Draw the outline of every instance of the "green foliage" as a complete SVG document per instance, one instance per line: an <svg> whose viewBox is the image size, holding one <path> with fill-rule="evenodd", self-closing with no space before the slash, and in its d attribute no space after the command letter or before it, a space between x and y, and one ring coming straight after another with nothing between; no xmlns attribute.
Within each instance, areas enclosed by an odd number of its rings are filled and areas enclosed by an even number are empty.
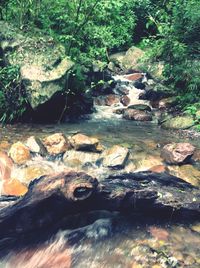
<svg viewBox="0 0 200 268"><path fill-rule="evenodd" d="M133 8L136 2L135 1L113 0L74 0L70 1L62 0L9 0L5 12L7 20L16 22L18 26L22 28L34 25L39 28L44 32L50 34L59 41L65 44L67 54L70 54L73 58L83 62L88 59L102 59L106 60L110 50L117 49L121 49L123 46L128 47L131 43L136 19Z"/></svg>
<svg viewBox="0 0 200 268"><path fill-rule="evenodd" d="M165 82L174 88L175 93L178 95L179 106L183 108L200 100L200 22L200 9L199 0L108 0L9 0L1 2L0 15L6 20L15 24L20 28L33 34L36 27L42 34L45 33L52 36L57 41L65 45L66 50L66 54L71 56L75 61L88 67L93 61L98 60L107 63L110 53L124 50L131 46L133 42L137 42L141 48L148 49L147 57L153 62L164 62L164 72ZM71 97L78 96L78 90L83 90L85 76L82 71L77 71L76 76L80 78L77 83L81 82L82 86L78 85L72 89L68 93ZM5 88L0 91L1 104L8 99ZM5 81L10 81L8 76ZM19 104L20 108L23 104Z"/></svg>
<svg viewBox="0 0 200 268"><path fill-rule="evenodd" d="M11 122L15 120L16 120L22 116L26 109L26 98L22 88L20 78L19 71L19 67L14 65L8 67L0 68L0 121L4 123L5 122Z"/></svg>
<svg viewBox="0 0 200 268"><path fill-rule="evenodd" d="M200 99L200 38L199 34L200 30L200 11L199 0L170 0L165 1L165 5L161 6L157 5L159 9L154 9L149 17L148 26L153 24L156 30L156 34L147 40L147 47L151 45L150 54L149 53L150 58L156 61L162 60L165 64L164 76L165 76L167 83L172 84L178 95L180 104L184 107L189 103L193 103Z"/></svg>

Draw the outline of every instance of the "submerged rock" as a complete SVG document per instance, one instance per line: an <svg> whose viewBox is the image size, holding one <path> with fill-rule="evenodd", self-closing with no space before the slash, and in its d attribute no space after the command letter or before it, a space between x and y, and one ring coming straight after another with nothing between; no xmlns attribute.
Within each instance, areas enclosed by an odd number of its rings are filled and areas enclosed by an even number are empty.
<svg viewBox="0 0 200 268"><path fill-rule="evenodd" d="M101 145L99 140L97 138L91 137L88 136L80 133L78 133L70 138L70 142L72 146L75 150L86 151L101 152L103 149L102 145Z"/></svg>
<svg viewBox="0 0 200 268"><path fill-rule="evenodd" d="M167 120L163 123L161 124L162 128L169 129L187 129L193 126L194 126L194 121L192 117L186 116L178 116Z"/></svg>
<svg viewBox="0 0 200 268"><path fill-rule="evenodd" d="M194 153L195 149L195 148L192 144L188 143L173 143L165 145L161 151L161 156L165 161L166 162L170 164L182 164L188 162L191 158Z"/></svg>
<svg viewBox="0 0 200 268"><path fill-rule="evenodd" d="M111 148L105 151L104 152L102 156L103 157L103 161L102 163L104 167L115 168L117 169L124 168L129 155L129 151L128 149L118 145L116 145Z"/></svg>
<svg viewBox="0 0 200 268"><path fill-rule="evenodd" d="M29 148L22 143L20 142L16 142L18 143L14 143L11 147L9 151L9 156L11 157L14 162L15 163L19 165L24 164L29 160L30 160L31 156Z"/></svg>
<svg viewBox="0 0 200 268"><path fill-rule="evenodd" d="M150 121L152 120L152 116L144 111L133 109L129 109L129 108L125 110L123 114L123 118L130 120L139 121Z"/></svg>
<svg viewBox="0 0 200 268"><path fill-rule="evenodd" d="M50 155L55 155L63 153L71 147L68 140L67 139L64 135L65 134L60 133L56 133L54 134L49 136L44 139L44 144L47 150Z"/></svg>
<svg viewBox="0 0 200 268"><path fill-rule="evenodd" d="M100 158L100 154L99 153L91 152L85 152L70 150L65 153L63 157L63 162L68 166L74 168L81 168L87 163L91 164L95 164L98 160Z"/></svg>
<svg viewBox="0 0 200 268"><path fill-rule="evenodd" d="M194 186L200 186L200 170L196 169L194 166L187 164L188 165L176 166L168 166L167 169L169 173L170 174L178 177Z"/></svg>
<svg viewBox="0 0 200 268"><path fill-rule="evenodd" d="M54 171L52 167L50 165L42 163L41 164L37 163L33 163L35 164L30 164L30 165L22 169L18 172L18 176L20 176L21 181L22 181L27 184L31 183L29 182L35 179L45 175L49 175L53 173ZM15 176L14 173L13 176Z"/></svg>

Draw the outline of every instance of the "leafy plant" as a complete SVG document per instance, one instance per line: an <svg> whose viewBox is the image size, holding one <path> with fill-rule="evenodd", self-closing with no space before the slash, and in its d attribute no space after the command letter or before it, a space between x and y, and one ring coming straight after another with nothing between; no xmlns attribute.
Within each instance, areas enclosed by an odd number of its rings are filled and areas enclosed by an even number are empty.
<svg viewBox="0 0 200 268"><path fill-rule="evenodd" d="M22 116L26 109L27 104L26 97L26 96L23 90L19 73L19 66L14 65L12 66L4 67L0 69L0 121L4 123L7 122L11 122L15 120L17 120Z"/></svg>

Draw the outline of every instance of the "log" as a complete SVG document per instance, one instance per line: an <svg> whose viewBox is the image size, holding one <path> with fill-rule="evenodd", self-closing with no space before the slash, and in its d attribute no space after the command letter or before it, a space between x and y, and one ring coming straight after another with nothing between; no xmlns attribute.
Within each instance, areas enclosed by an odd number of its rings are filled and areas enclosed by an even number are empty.
<svg viewBox="0 0 200 268"><path fill-rule="evenodd" d="M117 211L130 214L135 212L158 217L175 217L181 217L179 218L189 217L190 220L199 218L200 214L200 190L186 182L176 177L164 173L158 174L159 173L146 172L132 173L110 176L99 182L95 179L83 172L69 172L56 174L52 176L44 176L32 182L26 195L14 201L11 198L11 204L0 210L0 241L9 237L24 235L32 233L37 230L47 230L53 226L58 229L69 224L70 218L77 213L88 212L94 210L100 210Z"/></svg>

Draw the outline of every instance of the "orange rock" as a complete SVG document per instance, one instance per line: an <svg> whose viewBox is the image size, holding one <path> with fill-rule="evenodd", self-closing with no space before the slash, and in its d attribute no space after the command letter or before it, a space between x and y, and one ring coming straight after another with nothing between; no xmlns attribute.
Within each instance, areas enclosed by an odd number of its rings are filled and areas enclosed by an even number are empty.
<svg viewBox="0 0 200 268"><path fill-rule="evenodd" d="M0 149L4 151L7 151L9 149L10 145L11 144L7 141L2 141L0 144Z"/></svg>
<svg viewBox="0 0 200 268"><path fill-rule="evenodd" d="M28 190L28 188L18 180L16 179L11 179L13 180L4 181L2 189L3 194L8 195L21 196L25 195Z"/></svg>
<svg viewBox="0 0 200 268"><path fill-rule="evenodd" d="M69 149L70 147L70 145L67 139L64 134L60 133L56 133L54 134L49 136L44 139L44 144L49 154L54 155L63 153Z"/></svg>
<svg viewBox="0 0 200 268"><path fill-rule="evenodd" d="M0 179L5 180L6 180L10 179L11 175L11 171L13 167L13 161L9 158L7 154L3 152L0 152Z"/></svg>
<svg viewBox="0 0 200 268"><path fill-rule="evenodd" d="M162 173L166 171L166 167L163 165L157 165L155 166L154 166L151 168L149 170L156 173Z"/></svg>
<svg viewBox="0 0 200 268"><path fill-rule="evenodd" d="M22 143L20 142L16 142L18 143L14 143L11 147L9 151L9 155L15 163L20 165L21 164L25 164L25 162L29 160L31 157L30 151L29 148Z"/></svg>
<svg viewBox="0 0 200 268"><path fill-rule="evenodd" d="M103 148L98 139L93 137L90 137L86 135L79 133L71 137L70 142L73 147L75 150L90 151L96 151L100 152L104 149Z"/></svg>
<svg viewBox="0 0 200 268"><path fill-rule="evenodd" d="M143 74L139 73L135 73L127 75L126 75L123 77L131 81L136 81L142 78L143 78Z"/></svg>

